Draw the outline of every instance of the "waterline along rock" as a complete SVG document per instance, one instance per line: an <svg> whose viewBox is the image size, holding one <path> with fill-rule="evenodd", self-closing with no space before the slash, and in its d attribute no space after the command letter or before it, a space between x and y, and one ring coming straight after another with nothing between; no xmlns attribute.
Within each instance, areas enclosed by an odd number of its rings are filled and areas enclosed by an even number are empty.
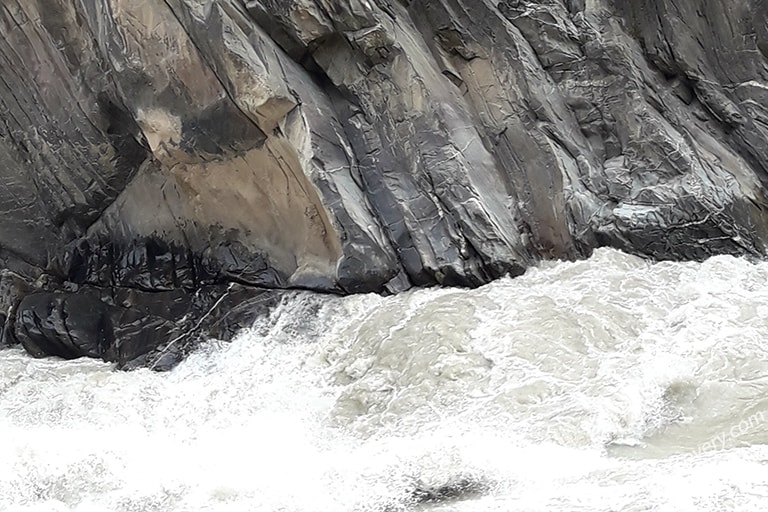
<svg viewBox="0 0 768 512"><path fill-rule="evenodd" d="M536 0L5 0L0 7L0 297L3 344L22 343L32 355L91 356L134 366L171 367L203 331L223 336L295 287L333 293L398 292L413 286L478 286L506 274L516 275L541 259L586 257L596 247L609 246L656 259L699 259L721 253L764 257L768 251L768 8L766 0Z"/></svg>

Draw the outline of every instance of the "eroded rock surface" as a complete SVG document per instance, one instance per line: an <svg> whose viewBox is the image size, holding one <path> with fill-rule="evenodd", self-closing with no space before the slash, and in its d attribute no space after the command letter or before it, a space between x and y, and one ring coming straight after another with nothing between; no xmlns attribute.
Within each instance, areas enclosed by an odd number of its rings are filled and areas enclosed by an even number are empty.
<svg viewBox="0 0 768 512"><path fill-rule="evenodd" d="M768 2L682 0L168 0L7 0L0 5L0 252L4 344L20 341L33 355L95 356L131 366L156 363L164 343L195 325L236 282L240 300L263 297L266 289L304 288L333 293L392 292L427 284L476 286L503 275L515 275L542 258L577 258L604 244L658 259L700 259L716 253L765 256L768 238Z"/></svg>

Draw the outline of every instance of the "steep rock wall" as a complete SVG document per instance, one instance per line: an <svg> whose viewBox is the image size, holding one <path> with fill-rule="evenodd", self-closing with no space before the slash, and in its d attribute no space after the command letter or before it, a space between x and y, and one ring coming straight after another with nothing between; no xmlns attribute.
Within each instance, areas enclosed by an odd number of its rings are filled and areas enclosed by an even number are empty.
<svg viewBox="0 0 768 512"><path fill-rule="evenodd" d="M0 258L5 286L3 343L22 342L33 354L92 355L140 365L191 318L219 318L211 309L265 289L304 288L337 293L399 291L415 285L479 285L506 274L515 275L542 258L577 258L604 244L658 259L698 259L720 253L765 256L768 237L768 36L768 1L651 0L156 0L6 0L0 7ZM60 350L68 322L87 327L83 350ZM78 309L95 300L109 309L77 322ZM128 327L144 337L123 351L116 349ZM155 311L159 296L183 307ZM230 282L243 286L234 296Z"/></svg>

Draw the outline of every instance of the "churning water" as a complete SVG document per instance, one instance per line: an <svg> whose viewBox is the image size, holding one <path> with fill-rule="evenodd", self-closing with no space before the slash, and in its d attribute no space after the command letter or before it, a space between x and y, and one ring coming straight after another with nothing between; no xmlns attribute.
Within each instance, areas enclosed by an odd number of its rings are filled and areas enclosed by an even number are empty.
<svg viewBox="0 0 768 512"><path fill-rule="evenodd" d="M91 361L32 360L16 349L0 352L0 510L51 511L234 511L316 512L479 511L763 511L768 509L768 263L755 265L732 257L716 257L704 263L651 263L611 250L599 250L589 261L545 264L519 278L501 280L477 290L439 289L413 291L394 297L362 296L335 298L299 293L284 302L271 317L230 343L212 342L169 374L113 372L109 365Z"/></svg>

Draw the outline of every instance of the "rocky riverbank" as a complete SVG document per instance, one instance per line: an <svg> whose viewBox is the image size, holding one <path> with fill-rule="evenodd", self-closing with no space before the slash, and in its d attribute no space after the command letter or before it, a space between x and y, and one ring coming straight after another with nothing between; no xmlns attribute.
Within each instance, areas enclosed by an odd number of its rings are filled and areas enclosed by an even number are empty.
<svg viewBox="0 0 768 512"><path fill-rule="evenodd" d="M3 269L3 344L22 343L32 355L95 356L122 364L166 368L183 356L185 343L167 344L203 332L224 336L259 311L246 305L276 303L285 289L300 288L332 293L391 292L429 285L477 286L507 274L517 275L539 260L584 258L596 247L609 246L656 259L701 259L717 253L765 257L768 237L768 34L766 1L708 2L701 0L288 0L164 0L9 0L0 7L0 263Z"/></svg>

